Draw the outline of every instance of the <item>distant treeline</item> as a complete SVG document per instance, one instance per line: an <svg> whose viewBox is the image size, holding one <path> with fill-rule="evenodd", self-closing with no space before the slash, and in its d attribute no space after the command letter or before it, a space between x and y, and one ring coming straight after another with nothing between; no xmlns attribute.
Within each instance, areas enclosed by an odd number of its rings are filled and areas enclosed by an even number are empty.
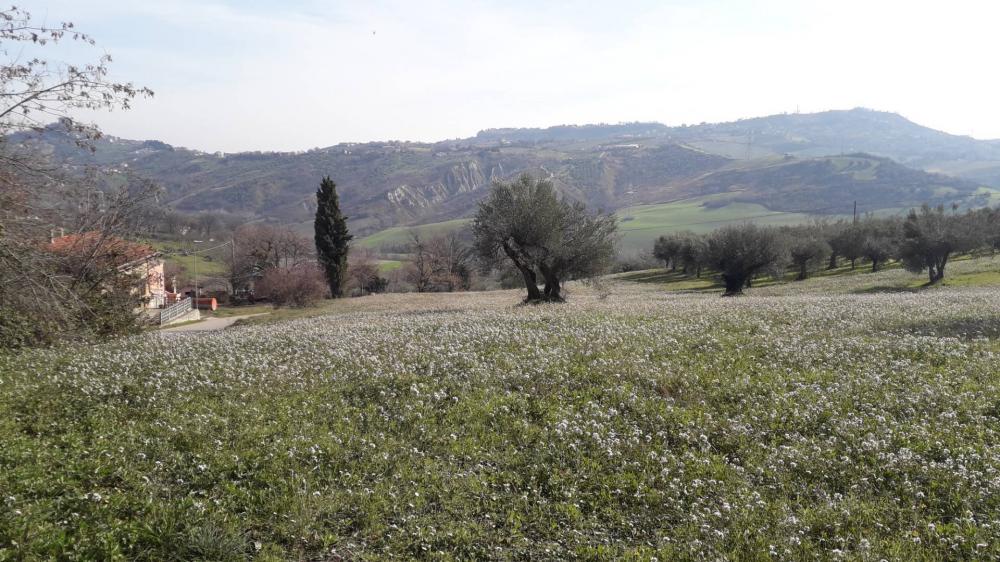
<svg viewBox="0 0 1000 562"><path fill-rule="evenodd" d="M819 221L803 226L765 227L752 224L730 225L705 235L683 232L661 236L654 242L653 255L672 270L697 277L710 270L719 274L726 287L726 295L740 294L756 277L767 276L782 277L791 269L799 280L805 279L821 268L834 269L847 261L853 270L861 262L870 265L872 271L877 271L890 261L897 260L908 270L916 273L927 272L929 285L944 279L947 264L955 255L1000 250L1000 209L987 208L959 213L956 208L932 207L926 205L904 217L882 217L868 216L856 221Z"/></svg>

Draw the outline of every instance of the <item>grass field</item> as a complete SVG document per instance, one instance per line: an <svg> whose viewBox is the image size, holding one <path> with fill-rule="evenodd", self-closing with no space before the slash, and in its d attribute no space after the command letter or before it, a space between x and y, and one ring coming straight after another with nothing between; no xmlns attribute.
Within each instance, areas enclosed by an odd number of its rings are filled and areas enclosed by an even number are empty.
<svg viewBox="0 0 1000 562"><path fill-rule="evenodd" d="M385 274L397 270L403 266L403 262L399 260L393 260L383 259L378 261L378 266L380 273Z"/></svg>
<svg viewBox="0 0 1000 562"><path fill-rule="evenodd" d="M188 275L193 276L196 270L199 275L220 276L225 274L226 267L222 260L224 256L217 251L206 254L192 254L191 251L218 245L218 243L195 244L188 242L164 241L150 242L154 248L162 252L166 263L172 262L180 265L186 270ZM187 251L188 255L184 255Z"/></svg>
<svg viewBox="0 0 1000 562"><path fill-rule="evenodd" d="M650 250L656 238L666 233L688 230L700 233L706 233L727 224L748 220L761 224L776 225L805 224L815 217L806 214L772 211L761 205L748 203L730 203L720 206L710 205L718 200L718 196L707 196L673 202L629 207L618 211L620 240L619 250L626 253ZM377 249L388 246L400 246L408 243L410 234L414 230L425 237L443 234L469 225L472 219L458 219L436 223L431 223L414 227L396 227L385 230L359 240L361 246ZM899 209L885 209L882 214L899 212ZM841 217L832 216L827 218L836 219Z"/></svg>
<svg viewBox="0 0 1000 562"><path fill-rule="evenodd" d="M722 299L717 290L665 290L681 279L610 279L608 295L571 283L567 305L522 306L519 291L455 294L398 294L346 299L281 320L269 317L218 333L149 335L110 343L0 356L0 560L383 560L387 559L608 560L997 559L1000 555L1000 297L1000 260L979 259L949 265L957 285L917 290L922 278L897 268L874 274L842 271L804 282L766 284L739 298Z"/></svg>
<svg viewBox="0 0 1000 562"><path fill-rule="evenodd" d="M471 219L456 219L447 221L416 226L398 227L393 227L360 239L357 243L361 246L378 250L384 247L404 246L410 242L411 233L415 232L424 238L428 238L444 234L463 228L471 223Z"/></svg>
<svg viewBox="0 0 1000 562"><path fill-rule="evenodd" d="M761 205L746 203L732 203L714 208L705 205L713 200L712 196L661 204L634 206L617 211L620 220L619 231L622 235L619 247L625 251L650 250L656 238L666 233L687 230L699 233L709 232L726 224L750 219L760 224L800 224L808 222L811 218L805 214L774 212Z"/></svg>

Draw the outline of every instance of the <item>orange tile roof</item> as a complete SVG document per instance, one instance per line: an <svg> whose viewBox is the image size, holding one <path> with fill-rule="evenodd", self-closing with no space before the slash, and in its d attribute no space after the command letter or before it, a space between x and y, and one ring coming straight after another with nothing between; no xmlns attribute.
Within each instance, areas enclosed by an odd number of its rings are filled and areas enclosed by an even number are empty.
<svg viewBox="0 0 1000 562"><path fill-rule="evenodd" d="M157 256L158 252L151 245L128 241L112 236L103 235L99 232L91 231L82 233L71 234L53 239L48 246L49 251L64 255L84 255L97 252L98 256L111 261L114 265L119 266Z"/></svg>

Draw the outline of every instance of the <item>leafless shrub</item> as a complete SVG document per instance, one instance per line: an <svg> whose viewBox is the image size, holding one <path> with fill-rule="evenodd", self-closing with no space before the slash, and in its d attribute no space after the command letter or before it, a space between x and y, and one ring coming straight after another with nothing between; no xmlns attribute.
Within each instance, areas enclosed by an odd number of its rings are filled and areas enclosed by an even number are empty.
<svg viewBox="0 0 1000 562"><path fill-rule="evenodd" d="M315 263L301 263L288 267L276 267L268 269L256 285L256 294L261 297L266 298L276 306L284 306L300 308L314 305L328 295L329 289L321 270Z"/></svg>

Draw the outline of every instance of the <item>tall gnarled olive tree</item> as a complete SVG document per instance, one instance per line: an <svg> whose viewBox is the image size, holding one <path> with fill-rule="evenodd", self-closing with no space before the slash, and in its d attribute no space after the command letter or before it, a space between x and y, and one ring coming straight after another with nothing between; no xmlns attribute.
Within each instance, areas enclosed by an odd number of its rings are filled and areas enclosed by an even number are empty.
<svg viewBox="0 0 1000 562"><path fill-rule="evenodd" d="M559 197L550 181L539 181L526 174L512 182L496 181L487 197L481 203L473 224L476 252L487 266L495 266L507 259L520 271L527 291L526 302L563 301L562 285L565 280L592 276L606 270L613 257L617 221L613 215L590 212L583 204ZM539 290L539 280L543 281L543 289Z"/></svg>

